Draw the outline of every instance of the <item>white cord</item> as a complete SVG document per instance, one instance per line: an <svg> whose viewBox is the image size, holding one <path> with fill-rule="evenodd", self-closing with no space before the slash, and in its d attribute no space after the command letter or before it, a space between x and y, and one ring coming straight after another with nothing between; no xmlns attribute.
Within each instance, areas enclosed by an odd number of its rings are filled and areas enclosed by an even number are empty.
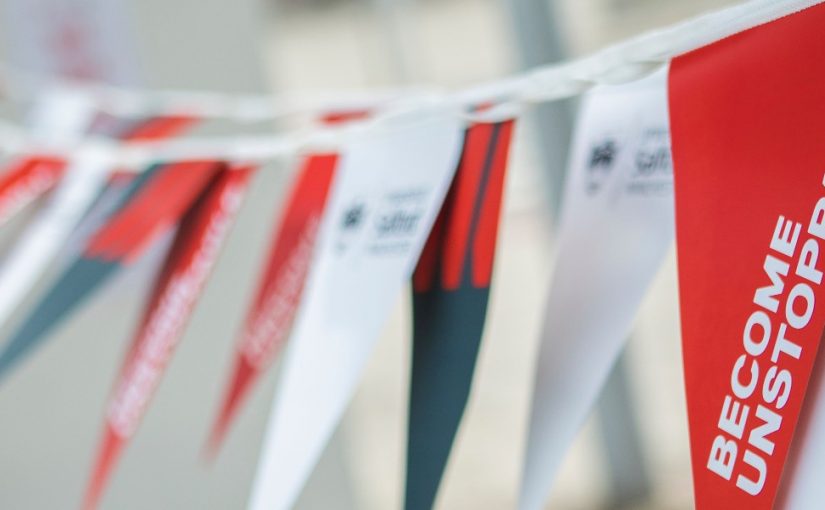
<svg viewBox="0 0 825 510"><path fill-rule="evenodd" d="M465 115L468 121L494 121L513 117L525 105L562 99L580 94L597 84L613 84L631 81L650 74L672 58L747 29L772 21L820 3L823 0L752 0L711 13L662 29L651 31L578 60L538 67L524 73L452 93L420 88L346 94L319 94L304 97L244 96L197 92L152 91L125 89L106 85L60 82L50 86L68 87L81 94L88 94L102 111L125 116L185 114L205 118L223 118L241 122L264 121L301 113L369 108L378 108L378 113L368 120L314 129L310 132L260 136L124 144L117 142L96 139L49 141L36 140L22 128L0 123L0 150L12 153L43 153L68 156L80 149L101 151L117 165L138 170L150 162L193 159L242 160L267 160L302 149L340 147L351 133L421 108L448 108L466 112L473 106L486 103L495 107L476 113ZM7 69L6 90L18 100L32 91L44 90L33 76Z"/></svg>

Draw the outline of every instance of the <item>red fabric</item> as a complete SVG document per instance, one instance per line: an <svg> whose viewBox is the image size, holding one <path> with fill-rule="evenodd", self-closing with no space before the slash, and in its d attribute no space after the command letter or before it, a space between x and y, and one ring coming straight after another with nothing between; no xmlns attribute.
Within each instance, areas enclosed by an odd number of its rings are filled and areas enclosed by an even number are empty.
<svg viewBox="0 0 825 510"><path fill-rule="evenodd" d="M817 248L816 271L824 269L825 243L809 229L818 206L825 206L825 75L824 4L720 41L672 61L669 86L674 166L681 319L692 462L697 509L769 509L773 505L825 323L825 292L819 283L809 281L798 273L804 245ZM764 306L772 301L756 291L773 283L764 267L771 256L789 266L772 311ZM771 245L780 217L800 224L799 238L787 256ZM810 318L803 322L790 317L806 310L806 302L795 297L790 307L785 305L799 286L809 286L815 299ZM761 353L752 339L761 340L762 326L747 327L748 321L762 320L766 315L770 334ZM793 378L789 388L778 388L768 372L771 368ZM783 327L787 338L799 347L798 357L788 354L790 346L776 338ZM741 430L728 422L730 413L737 424L745 405L749 411ZM751 367L757 367L756 383L751 392L733 387L751 384ZM762 426L766 420L773 424L777 414L781 421L777 431ZM784 405L772 394L773 389L788 398ZM743 356L741 370L736 372L737 361Z"/></svg>
<svg viewBox="0 0 825 510"><path fill-rule="evenodd" d="M53 188L63 175L66 167L65 161L53 158L35 156L16 160L11 165L0 177L0 226L8 221L20 210Z"/></svg>
<svg viewBox="0 0 825 510"><path fill-rule="evenodd" d="M246 318L243 332L239 342L236 362L216 420L213 426L207 446L207 453L213 455L217 452L231 421L258 375L269 365L286 341L294 316L297 311L311 260L312 250L338 160L338 156L334 154L315 154L307 157L293 185L281 219L274 232L265 270L258 287L255 300Z"/></svg>

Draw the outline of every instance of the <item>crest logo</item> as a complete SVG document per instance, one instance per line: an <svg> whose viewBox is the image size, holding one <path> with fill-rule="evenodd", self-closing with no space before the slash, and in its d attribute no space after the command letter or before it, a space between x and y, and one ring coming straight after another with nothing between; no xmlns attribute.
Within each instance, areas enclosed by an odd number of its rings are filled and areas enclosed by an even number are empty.
<svg viewBox="0 0 825 510"><path fill-rule="evenodd" d="M362 202L356 202L344 211L342 223L343 230L351 230L357 228L363 221L365 213L365 204Z"/></svg>
<svg viewBox="0 0 825 510"><path fill-rule="evenodd" d="M587 168L586 192L591 195L597 193L601 188L616 160L619 148L617 143L614 139L610 138L597 144L592 148Z"/></svg>

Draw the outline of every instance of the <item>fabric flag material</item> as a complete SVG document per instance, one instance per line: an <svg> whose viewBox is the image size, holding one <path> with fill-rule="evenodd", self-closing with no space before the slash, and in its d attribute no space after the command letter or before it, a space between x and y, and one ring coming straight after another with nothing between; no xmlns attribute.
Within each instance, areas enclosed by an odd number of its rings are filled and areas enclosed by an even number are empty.
<svg viewBox="0 0 825 510"><path fill-rule="evenodd" d="M65 266L73 262L81 252L90 238L106 221L115 211L129 191L129 185L135 177L134 172L114 170L110 175L61 250L60 263ZM132 119L123 118L101 113L97 115L88 130L90 134L114 138L130 142L143 142L171 138L184 132L196 123L197 119L191 116L169 115Z"/></svg>
<svg viewBox="0 0 825 510"><path fill-rule="evenodd" d="M26 229L5 258L0 268L0 326L6 322L63 247L106 185L107 176L112 167L100 153L92 152L80 153L67 164L61 181L47 203ZM125 141L147 141L175 135L192 123L194 119L187 117L164 117L109 123L109 130L95 127L101 116L94 118L89 106L82 100L67 93L56 93L45 98L32 114L44 135L49 135L52 131L74 134L81 130L81 125L86 131L118 135Z"/></svg>
<svg viewBox="0 0 825 510"><path fill-rule="evenodd" d="M367 128L354 135L341 158L319 235L302 305L283 361L282 377L276 395L249 507L255 510L285 510L293 504L353 394L361 372L404 283L408 281L455 172L460 149L462 127L459 112L445 109L412 113L398 117L378 130Z"/></svg>
<svg viewBox="0 0 825 510"><path fill-rule="evenodd" d="M208 453L215 455L235 414L257 378L283 348L299 305L317 234L338 159L336 154L313 154L306 157L293 185L281 219L272 238L272 243L255 299L245 321L242 333L238 343L235 364L207 445Z"/></svg>
<svg viewBox="0 0 825 510"><path fill-rule="evenodd" d="M665 71L626 85L597 87L582 98L563 197L555 266L546 305L545 320L536 369L519 504L521 510L543 509L554 479L568 449L593 406L627 338L640 305L673 240L673 189Z"/></svg>
<svg viewBox="0 0 825 510"><path fill-rule="evenodd" d="M81 257L69 267L24 321L0 353L0 378L8 374L9 370L45 338L52 328L121 267L130 264L161 234L174 226L223 165L215 162L182 162L158 166L146 171L134 180L122 206L90 240Z"/></svg>
<svg viewBox="0 0 825 510"><path fill-rule="evenodd" d="M486 316L509 148L514 122L507 121L495 124L477 124L467 130L462 154L452 185L420 258L413 277L413 349L408 431L405 506L408 510L432 508L443 472L469 395Z"/></svg>
<svg viewBox="0 0 825 510"><path fill-rule="evenodd" d="M158 384L196 304L243 198L252 172L252 167L225 168L217 174L201 196L182 220L169 254L158 276L140 326L128 352L108 406L103 440L84 503L84 508L95 508L119 454L128 439L133 435Z"/></svg>
<svg viewBox="0 0 825 510"><path fill-rule="evenodd" d="M5 323L46 269L82 216L85 209L92 201L105 180L105 176L111 166L103 155L90 152L76 154L67 167L66 174L55 191L43 208L21 234L0 266L0 287L3 291L0 295L0 325Z"/></svg>
<svg viewBox="0 0 825 510"><path fill-rule="evenodd" d="M0 177L0 228L14 217L20 211L53 188L61 178L65 169L65 161L58 159L46 157L25 157L13 161Z"/></svg>
<svg viewBox="0 0 825 510"><path fill-rule="evenodd" d="M825 56L822 29L825 24L825 5L821 4L720 41L675 59L671 66L669 92L675 173L676 221L682 336L692 464L696 505L699 510L736 508L767 509L773 506L825 324L822 253L825 246L825 70L821 64Z"/></svg>
<svg viewBox="0 0 825 510"><path fill-rule="evenodd" d="M63 247L58 264L61 271L73 263L82 253L90 238L106 223L107 219L113 215L126 199L132 189L132 184L139 175L132 172L115 171L110 174L102 189L71 234Z"/></svg>
<svg viewBox="0 0 825 510"><path fill-rule="evenodd" d="M68 162L61 180L55 191L16 241L11 250L3 259L0 269L0 327L3 326L47 267L82 215L87 206L93 199L103 180L109 164L102 155L93 151L77 152ZM59 89L55 92L44 94L29 112L30 122L38 136L74 136L88 128L94 113L90 98Z"/></svg>

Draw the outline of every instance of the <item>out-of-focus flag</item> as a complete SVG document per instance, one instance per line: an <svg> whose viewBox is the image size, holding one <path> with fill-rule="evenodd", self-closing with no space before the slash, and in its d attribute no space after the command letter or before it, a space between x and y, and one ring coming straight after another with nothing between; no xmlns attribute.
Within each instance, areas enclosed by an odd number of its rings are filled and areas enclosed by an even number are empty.
<svg viewBox="0 0 825 510"><path fill-rule="evenodd" d="M514 120L493 124L477 124L467 129L461 158L449 192L423 251L413 277L413 348L408 425L405 507L409 510L432 508L442 476L470 391L478 351L485 323L508 155Z"/></svg>

